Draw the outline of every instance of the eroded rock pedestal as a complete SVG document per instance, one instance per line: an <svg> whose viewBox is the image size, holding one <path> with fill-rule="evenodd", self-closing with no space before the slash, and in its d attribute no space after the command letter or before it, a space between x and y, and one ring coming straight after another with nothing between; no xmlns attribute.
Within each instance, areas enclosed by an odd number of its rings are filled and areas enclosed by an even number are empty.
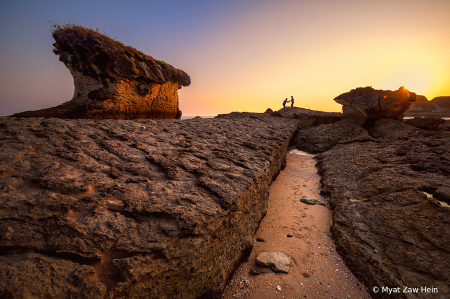
<svg viewBox="0 0 450 299"><path fill-rule="evenodd" d="M18 113L12 116L19 117L45 117L105 119L137 119L141 118L156 119L173 119L182 117L178 102L178 91L181 87L190 85L190 78L186 73L167 64L121 43L95 31L75 25L69 28L59 28L53 32L54 42L54 52L70 71L74 80L75 89L73 99L55 107L41 110Z"/></svg>
<svg viewBox="0 0 450 299"><path fill-rule="evenodd" d="M262 114L233 114L211 119L173 120L81 120L0 118L0 298L219 298L227 278L244 253L251 248L253 235L266 212L269 186L285 163L285 154L289 141L296 127L296 121Z"/></svg>

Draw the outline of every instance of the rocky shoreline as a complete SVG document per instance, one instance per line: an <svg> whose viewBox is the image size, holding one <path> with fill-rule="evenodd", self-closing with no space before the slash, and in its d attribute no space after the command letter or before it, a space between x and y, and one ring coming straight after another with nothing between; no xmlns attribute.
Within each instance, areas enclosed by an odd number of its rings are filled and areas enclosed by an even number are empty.
<svg viewBox="0 0 450 299"><path fill-rule="evenodd" d="M251 251L255 233L267 210L269 185L284 167L288 145L317 155L322 194L331 207L333 222L331 230L337 251L374 298L389 298L389 293L372 291L384 287L434 287L438 294L396 294L400 297L450 296L450 179L450 124L439 119L402 120L402 115L415 95L403 89L393 92L362 88L337 97L349 107L341 114L295 108L263 113L231 113L210 119L168 120L111 120L1 117L0 122L0 296L7 298L50 297L59 298L219 298L231 273Z"/></svg>
<svg viewBox="0 0 450 299"><path fill-rule="evenodd" d="M450 124L435 116L450 113L450 97L439 97L430 101L402 87L397 90L377 90L370 87L356 88L333 99L343 105L343 113L329 113L296 108L260 113L232 113L209 119L196 118L181 121L177 89L191 84L191 78L183 71L89 28L68 23L53 30L54 52L70 71L74 79L75 91L72 100L52 108L22 112L0 120L0 298L220 298L231 273L251 252L256 231L267 211L269 187L286 164L286 152L289 145L317 155L322 192L332 209L332 233L337 249L352 270L374 297L387 298L391 295L375 288L420 287L436 289L440 298L450 298ZM408 113L427 117L403 121ZM397 294L414 298L428 294Z"/></svg>

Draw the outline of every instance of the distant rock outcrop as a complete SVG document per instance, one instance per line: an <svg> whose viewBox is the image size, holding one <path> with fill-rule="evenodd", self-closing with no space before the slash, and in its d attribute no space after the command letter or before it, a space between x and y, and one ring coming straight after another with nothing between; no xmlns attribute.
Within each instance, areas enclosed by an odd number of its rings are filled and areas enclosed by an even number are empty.
<svg viewBox="0 0 450 299"><path fill-rule="evenodd" d="M178 88L190 85L190 77L184 72L164 62L159 61L117 41L95 31L76 25L55 29L53 36L55 40L54 47L54 52L70 71L74 80L75 89L73 99L53 108L18 113L12 116L19 117L44 117L73 118L111 119L136 119L140 118L157 119L173 119L182 117L178 102Z"/></svg>
<svg viewBox="0 0 450 299"><path fill-rule="evenodd" d="M421 99L420 101L416 100L405 113L405 116L412 117L422 117L429 118L435 117L433 118L440 117L450 117L450 97L437 97L430 101L428 101L425 97L421 96L425 99Z"/></svg>
<svg viewBox="0 0 450 299"><path fill-rule="evenodd" d="M403 86L396 91L384 90L376 90L371 87L366 87L364 88L358 88L354 89L349 92L340 95L334 99L338 103L343 105L343 116L346 118L350 118L358 120L363 124L382 118L401 120L403 119L403 114L416 99L416 94L407 90Z"/></svg>
<svg viewBox="0 0 450 299"><path fill-rule="evenodd" d="M31 118L26 119L0 118L0 298L219 298L227 279L243 254L252 247L252 238L267 208L269 186L284 165L288 143L296 128L296 120L272 117L266 114L234 113L211 119L171 120L74 120Z"/></svg>
<svg viewBox="0 0 450 299"><path fill-rule="evenodd" d="M450 96L440 96L442 97L437 97L433 98L430 102L439 106L449 111L450 113Z"/></svg>

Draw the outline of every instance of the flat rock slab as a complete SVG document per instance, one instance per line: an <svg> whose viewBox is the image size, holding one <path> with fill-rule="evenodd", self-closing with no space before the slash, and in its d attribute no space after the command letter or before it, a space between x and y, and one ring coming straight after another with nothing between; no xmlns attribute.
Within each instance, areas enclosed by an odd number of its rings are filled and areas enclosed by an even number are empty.
<svg viewBox="0 0 450 299"><path fill-rule="evenodd" d="M275 272L289 273L290 265L290 259L288 255L283 252L261 252L256 259L257 264L270 267Z"/></svg>
<svg viewBox="0 0 450 299"><path fill-rule="evenodd" d="M288 143L296 127L296 121L262 114L237 113L210 119L175 120L75 120L32 118L0 118L0 297L13 298L172 298L218 298L228 277L245 251L251 249L253 235L266 212L269 186L284 165Z"/></svg>

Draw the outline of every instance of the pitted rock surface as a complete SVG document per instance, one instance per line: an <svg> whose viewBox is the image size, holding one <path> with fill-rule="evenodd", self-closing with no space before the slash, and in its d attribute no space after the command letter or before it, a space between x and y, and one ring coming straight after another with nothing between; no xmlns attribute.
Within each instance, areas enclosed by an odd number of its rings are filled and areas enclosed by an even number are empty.
<svg viewBox="0 0 450 299"><path fill-rule="evenodd" d="M285 154L289 141L296 127L296 121L267 115L243 113L212 119L172 120L75 120L28 118L24 119L0 118L0 294L2 298L75 298L218 298L227 279L245 251L251 247L253 235L266 212L269 186L285 163Z"/></svg>
<svg viewBox="0 0 450 299"><path fill-rule="evenodd" d="M297 149L310 153L321 153L330 149L338 144L342 144L354 142L360 142L375 141L364 128L350 119L345 119L343 120L328 124L317 125L303 128L296 132L291 142L291 145L295 145Z"/></svg>
<svg viewBox="0 0 450 299"><path fill-rule="evenodd" d="M412 287L433 286L439 290L435 298L445 298L450 295L450 187L450 132L421 130L394 120L379 120L368 130L376 142L340 144L317 156L319 173L322 177L322 188L330 203L333 213L332 233L338 252L342 255L354 274L370 289L376 286L405 286ZM392 298L389 294L381 292L372 294L373 298ZM397 296L403 298L407 296L402 293ZM433 294L422 294L432 298Z"/></svg>
<svg viewBox="0 0 450 299"><path fill-rule="evenodd" d="M408 125L423 129L430 130L436 130L438 129L440 125L445 123L445 120L441 118L427 117L414 117L416 118L408 119L404 120L404 123L408 124Z"/></svg>
<svg viewBox="0 0 450 299"><path fill-rule="evenodd" d="M333 100L343 105L343 117L359 120L361 124L369 123L377 119L384 118L389 119L402 120L405 112L416 99L416 94L407 90L403 87L402 87L395 91L385 90L376 90L371 87L367 87L363 88L358 88L354 89L349 92L340 95Z"/></svg>
<svg viewBox="0 0 450 299"><path fill-rule="evenodd" d="M40 117L108 119L136 119L140 118L157 119L173 119L182 117L179 108L178 91L181 87L190 85L190 78L185 72L134 49L95 31L75 25L70 28L61 28L53 32L54 42L54 52L70 71L74 80L75 89L73 99L55 107L41 110L18 113L12 116L19 117Z"/></svg>

